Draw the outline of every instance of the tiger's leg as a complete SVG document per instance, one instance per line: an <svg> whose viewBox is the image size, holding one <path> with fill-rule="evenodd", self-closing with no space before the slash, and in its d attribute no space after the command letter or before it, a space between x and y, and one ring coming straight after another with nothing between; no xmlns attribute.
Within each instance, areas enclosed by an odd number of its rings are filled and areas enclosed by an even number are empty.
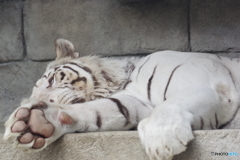
<svg viewBox="0 0 240 160"><path fill-rule="evenodd" d="M144 146L147 153L151 160L169 160L173 158L173 156L178 154L186 150L188 143L194 138L192 130L205 129L217 129L222 125L230 121L237 109L239 104L238 93L228 92L227 91L225 95L221 94L224 93L224 89L217 91L210 88L202 88L193 88L188 90L184 90L171 96L165 101L154 109L152 115L140 122L138 128L141 141Z"/></svg>
<svg viewBox="0 0 240 160"><path fill-rule="evenodd" d="M79 132L107 131L116 130L128 130L134 127L136 127L139 122L150 115L153 107L131 96L119 94L107 99L102 99L85 103L70 105L60 105L51 103L31 101L31 100L16 109L5 124L6 130L5 129L4 139L9 141L14 144L19 148L26 150L41 150L64 134L66 133Z"/></svg>

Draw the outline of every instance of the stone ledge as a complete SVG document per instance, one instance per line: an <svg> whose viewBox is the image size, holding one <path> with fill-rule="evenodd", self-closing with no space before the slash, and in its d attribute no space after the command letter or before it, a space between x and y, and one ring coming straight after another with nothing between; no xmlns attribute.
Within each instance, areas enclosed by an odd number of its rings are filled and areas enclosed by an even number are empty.
<svg viewBox="0 0 240 160"><path fill-rule="evenodd" d="M28 153L10 148L12 147L2 140L2 135L0 135L0 159L3 160L23 160L21 159L28 160L36 159L41 160L52 159L62 160L66 159L77 160L79 159L84 160L117 160L144 160L148 159L140 142L136 131L122 132L99 132L93 133L71 134L67 134L51 145L43 151L36 153ZM189 149L185 152L175 157L174 160L191 160L196 159L201 160L218 159L238 159L238 156L211 156L211 152L234 152L238 153L240 149L240 130L214 130L210 131L194 131L195 138L196 139L189 144Z"/></svg>

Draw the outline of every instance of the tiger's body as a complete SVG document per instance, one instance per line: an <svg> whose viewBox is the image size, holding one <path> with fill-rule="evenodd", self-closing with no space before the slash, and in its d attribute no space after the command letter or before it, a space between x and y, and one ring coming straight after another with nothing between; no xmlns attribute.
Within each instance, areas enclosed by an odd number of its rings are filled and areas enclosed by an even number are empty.
<svg viewBox="0 0 240 160"><path fill-rule="evenodd" d="M239 59L231 59L214 55L199 53L189 53L170 51L157 52L140 59L121 60L105 59L101 59L94 57L77 58L79 54L74 51L73 45L68 41L59 38L56 43L57 60L51 63L48 67L42 78L36 83L32 95L29 100L24 101L20 107L14 111L5 125L6 129L4 139L8 140L24 150L41 150L61 136L66 133L77 132L86 132L120 130L128 130L138 126L138 130L141 141L145 148L150 159L157 159L161 160L172 159L174 155L178 154L186 150L188 143L194 138L192 130L205 129L217 129L231 121L236 113L238 108L240 99L239 95L240 75L237 66L240 66Z"/></svg>

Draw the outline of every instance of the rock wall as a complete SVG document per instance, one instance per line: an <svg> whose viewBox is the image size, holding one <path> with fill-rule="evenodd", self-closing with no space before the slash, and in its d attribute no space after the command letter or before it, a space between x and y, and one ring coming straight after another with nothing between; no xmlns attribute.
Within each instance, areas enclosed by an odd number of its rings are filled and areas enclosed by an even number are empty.
<svg viewBox="0 0 240 160"><path fill-rule="evenodd" d="M174 50L183 51L206 52L234 57L239 57L240 49L240 1L236 0L223 0L219 1L213 0L169 0L153 1L149 0L134 2L137 0L100 0L96 1L90 0L2 0L0 3L0 94L0 132L3 132L3 124L10 114L19 104L23 97L28 97L35 82L41 75L44 71L46 64L55 57L53 41L57 38L62 37L68 39L74 43L77 51L83 56L96 54L107 56L148 54L160 50Z"/></svg>

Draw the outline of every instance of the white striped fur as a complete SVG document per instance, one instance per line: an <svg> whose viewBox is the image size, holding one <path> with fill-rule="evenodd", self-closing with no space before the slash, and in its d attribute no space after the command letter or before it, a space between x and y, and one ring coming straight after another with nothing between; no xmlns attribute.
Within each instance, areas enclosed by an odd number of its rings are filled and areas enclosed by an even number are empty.
<svg viewBox="0 0 240 160"><path fill-rule="evenodd" d="M169 51L156 52L141 59L122 60L94 57L96 56L78 58L79 54L74 51L74 46L69 41L62 39L57 39L56 46L57 60L49 64L46 71L37 83L29 100L25 102L17 109L14 112L6 123L6 131L3 138L26 150L32 151L43 149L62 135L66 133L77 132L109 131L114 130L128 130L138 126L138 130L141 141L150 159L169 160L175 155L185 151L189 142L194 138L191 130L208 129L218 129L233 119L239 105L239 92L240 76L239 72L240 64L238 59L231 59L214 55L201 53L192 53ZM44 143L42 146L34 140L28 143L22 143L21 138L25 133L25 129L18 133L13 133L14 128L19 127L15 123L21 121L18 115L25 110L31 118L34 110L39 109L43 112L44 117L54 128L54 132L49 132L50 136L46 137L44 134L42 139ZM27 126L31 123L31 119L24 122ZM35 136L35 132L31 130L31 134ZM37 144L41 146L36 148Z"/></svg>

